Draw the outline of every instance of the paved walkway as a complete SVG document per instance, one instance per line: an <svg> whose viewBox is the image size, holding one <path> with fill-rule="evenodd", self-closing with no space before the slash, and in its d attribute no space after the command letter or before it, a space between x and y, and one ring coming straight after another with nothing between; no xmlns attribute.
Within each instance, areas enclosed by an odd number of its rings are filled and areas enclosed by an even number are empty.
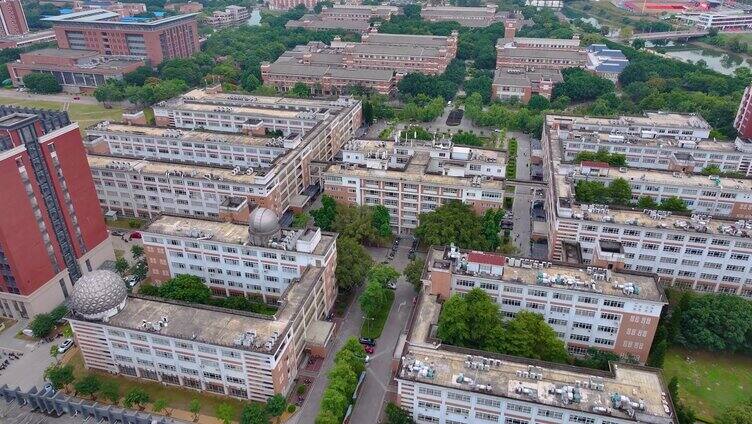
<svg viewBox="0 0 752 424"><path fill-rule="evenodd" d="M532 228L531 227L531 209L533 197L530 192L531 188L519 186L515 188L515 195L512 209L513 213L513 219L512 242L518 247L520 255L529 257L531 253L530 240ZM517 157L516 180L526 181L530 180L530 165L531 145L529 136L522 134L515 133L507 136L516 138L518 142Z"/></svg>
<svg viewBox="0 0 752 424"><path fill-rule="evenodd" d="M23 352L21 359L11 360L8 367L0 372L0 386L7 384L13 387L17 386L25 390L29 389L33 386L42 387L43 383L43 371L55 361L50 354L50 347L59 343L63 339L57 339L51 343L37 342L16 338L15 335L27 326L29 320L21 320L16 324L0 333L0 350L11 350L17 352Z"/></svg>

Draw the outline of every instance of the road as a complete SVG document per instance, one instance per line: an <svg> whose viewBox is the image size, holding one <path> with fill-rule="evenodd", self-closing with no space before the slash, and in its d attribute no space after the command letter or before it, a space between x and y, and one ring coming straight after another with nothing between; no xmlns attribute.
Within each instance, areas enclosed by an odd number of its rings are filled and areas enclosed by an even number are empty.
<svg viewBox="0 0 752 424"><path fill-rule="evenodd" d="M513 213L513 228L511 233L514 244L518 247L520 255L527 257L531 256L531 250L530 241L532 228L531 219L531 208L533 196L530 188L524 187L515 187L515 192L514 201L512 209ZM507 136L516 138L518 142L516 180L526 181L530 180L530 162L531 146L530 137L524 134L516 133Z"/></svg>
<svg viewBox="0 0 752 424"><path fill-rule="evenodd" d="M392 382L391 366L393 354L400 335L404 329L412 309L415 292L413 287L401 276L398 280L393 304L388 318L380 338L378 338L376 349L367 368L367 374L352 414L351 422L361 424L376 423L386 402L387 393ZM409 262L408 255L412 240L409 236L402 239L394 259L390 264L401 273ZM380 261L387 253L385 248L380 256L372 253L373 258Z"/></svg>
<svg viewBox="0 0 752 424"><path fill-rule="evenodd" d="M14 90L4 89L0 89L0 97L5 98L10 98L22 100L34 100L41 101L60 102L64 103L69 102L73 102L83 104L98 104L97 100L94 97L81 95L79 100L75 100L72 98L76 95L70 94L49 94L51 95L34 94L27 92L18 92Z"/></svg>
<svg viewBox="0 0 752 424"><path fill-rule="evenodd" d="M55 361L50 354L50 347L63 339L58 339L53 343L37 342L19 339L14 336L28 325L28 320L20 320L15 325L0 333L0 350L4 351L9 350L16 352L23 352L21 359L11 360L8 367L0 372L0 386L7 384L13 387L17 386L24 390L29 390L32 386L43 387L43 371Z"/></svg>

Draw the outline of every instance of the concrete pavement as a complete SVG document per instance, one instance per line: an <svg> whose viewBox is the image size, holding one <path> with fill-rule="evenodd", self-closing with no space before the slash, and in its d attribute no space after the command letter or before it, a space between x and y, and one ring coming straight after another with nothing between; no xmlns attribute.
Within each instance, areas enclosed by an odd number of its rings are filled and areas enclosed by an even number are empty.
<svg viewBox="0 0 752 424"><path fill-rule="evenodd" d="M0 372L0 386L7 384L13 387L17 386L25 390L29 389L33 386L42 387L44 382L43 376L44 370L55 361L50 354L50 347L59 343L63 339L57 339L50 343L31 341L17 338L14 336L28 325L28 320L21 320L13 326L0 333L0 351L10 350L17 352L23 352L21 359L11 360L8 367Z"/></svg>
<svg viewBox="0 0 752 424"><path fill-rule="evenodd" d="M98 104L97 100L94 97L90 96L79 95L80 99L78 100L74 100L75 94L64 94L66 93L45 95L43 94L35 94L28 92L19 92L14 89L13 90L7 89L0 89L0 97L5 98L11 98L21 100L32 100L41 101L60 102L64 103L69 102L73 102L83 104Z"/></svg>
<svg viewBox="0 0 752 424"><path fill-rule="evenodd" d="M533 195L531 195L530 188L518 186L515 189L514 201L512 209L513 213L513 228L511 233L512 241L517 247L521 255L526 256L530 256L531 252L530 241L532 228L531 219L531 211ZM523 134L514 133L507 136L514 137L518 140L516 179L523 181L530 181L530 160L531 148L530 137Z"/></svg>

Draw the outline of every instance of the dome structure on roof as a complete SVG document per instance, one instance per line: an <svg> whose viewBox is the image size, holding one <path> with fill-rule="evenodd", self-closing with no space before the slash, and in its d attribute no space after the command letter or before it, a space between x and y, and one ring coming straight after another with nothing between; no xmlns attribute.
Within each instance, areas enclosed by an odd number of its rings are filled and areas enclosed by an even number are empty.
<svg viewBox="0 0 752 424"><path fill-rule="evenodd" d="M72 310L77 314L82 316L87 319L105 319L114 315L124 307L127 297L127 291L126 286L122 278L114 272L103 270L97 270L85 275L76 281L70 299L70 305Z"/></svg>
<svg viewBox="0 0 752 424"><path fill-rule="evenodd" d="M266 244L273 236L277 235L280 230L279 219L275 212L267 208L262 207L258 207L249 214L249 233L252 243L259 245Z"/></svg>

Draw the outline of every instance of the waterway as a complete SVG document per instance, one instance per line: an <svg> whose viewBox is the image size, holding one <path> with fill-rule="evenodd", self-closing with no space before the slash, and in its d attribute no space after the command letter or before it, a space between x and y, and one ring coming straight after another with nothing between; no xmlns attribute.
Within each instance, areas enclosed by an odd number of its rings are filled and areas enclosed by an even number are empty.
<svg viewBox="0 0 752 424"><path fill-rule="evenodd" d="M665 49L659 48L657 50L663 52L665 55L687 63L696 63L702 59L708 68L727 75L732 75L736 69L741 67L752 68L749 62L744 60L743 56L714 49L710 49L690 43L675 44L669 41ZM647 43L648 48L654 47Z"/></svg>
<svg viewBox="0 0 752 424"><path fill-rule="evenodd" d="M261 21L261 14L259 9L253 9L251 16L246 23L250 26L259 26Z"/></svg>

